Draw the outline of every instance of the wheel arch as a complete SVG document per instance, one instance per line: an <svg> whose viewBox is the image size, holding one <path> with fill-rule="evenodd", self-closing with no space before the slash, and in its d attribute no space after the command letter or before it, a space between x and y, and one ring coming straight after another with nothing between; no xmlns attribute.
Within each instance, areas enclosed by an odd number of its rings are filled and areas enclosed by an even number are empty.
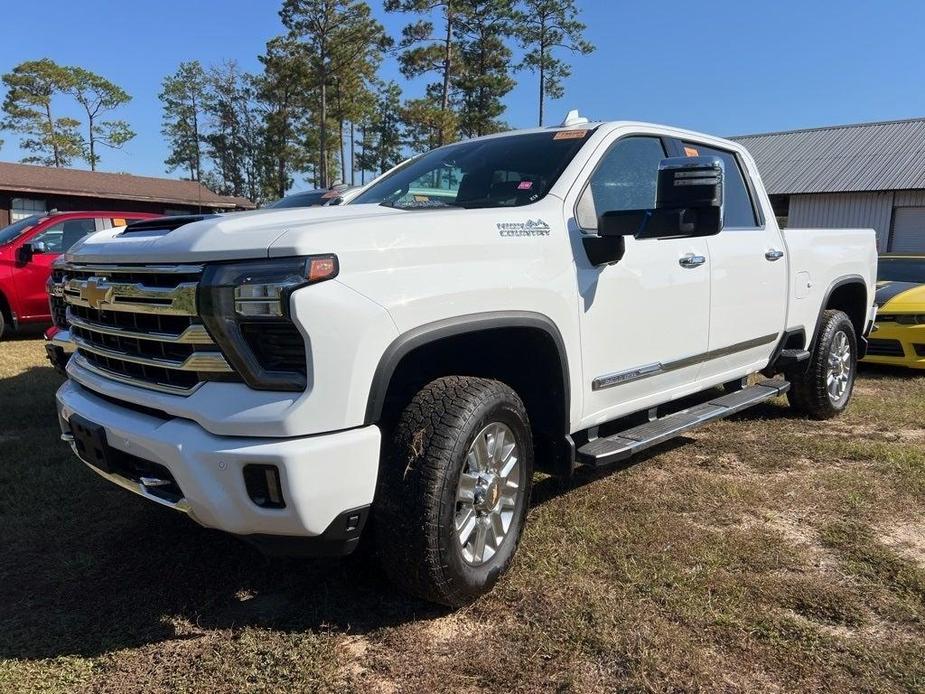
<svg viewBox="0 0 925 694"><path fill-rule="evenodd" d="M379 424L417 388L434 378L446 375L480 376L504 381L517 392L524 401L536 430L551 437L557 445L568 434L571 399L569 370L565 343L557 326L547 315L526 311L499 311L454 317L419 326L398 336L384 352L375 371L368 398L365 417L365 424ZM484 352L492 355L485 359Z"/></svg>
<svg viewBox="0 0 925 694"><path fill-rule="evenodd" d="M853 325L859 344L859 348L863 350L864 335L867 328L866 324L868 313L868 287L861 275L848 275L833 281L826 293L820 308L813 334L812 347L817 343L824 312L831 309L840 310L847 314Z"/></svg>

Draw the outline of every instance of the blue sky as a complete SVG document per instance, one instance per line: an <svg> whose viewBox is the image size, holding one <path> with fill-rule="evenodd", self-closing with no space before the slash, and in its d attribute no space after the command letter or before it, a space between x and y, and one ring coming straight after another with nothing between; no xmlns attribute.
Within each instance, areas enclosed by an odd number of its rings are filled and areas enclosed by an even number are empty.
<svg viewBox="0 0 925 694"><path fill-rule="evenodd" d="M572 107L595 119L638 119L667 123L725 135L925 115L925 54L922 50L925 3L920 0L885 0L877 2L815 0L760 2L749 0L663 1L577 0L597 52L575 59L565 98L547 105L548 120L555 121ZM122 152L103 151L102 170L164 176L165 147L160 132L159 82L183 60L198 59L207 64L235 58L244 69L255 70L266 40L281 32L277 0L37 0L4 4L5 39L0 45L0 70L6 72L20 61L47 56L62 64L80 64L123 86L135 98L121 113L139 134ZM515 128L535 125L535 76L520 72L518 86L507 98L507 121ZM408 18L382 12L381 0L372 0L373 10L394 36ZM15 161L21 157L15 133L3 133L2 160ZM407 85L399 77L394 60L385 61L383 76L399 79L409 96L421 93L421 83ZM307 187L298 180L295 189Z"/></svg>

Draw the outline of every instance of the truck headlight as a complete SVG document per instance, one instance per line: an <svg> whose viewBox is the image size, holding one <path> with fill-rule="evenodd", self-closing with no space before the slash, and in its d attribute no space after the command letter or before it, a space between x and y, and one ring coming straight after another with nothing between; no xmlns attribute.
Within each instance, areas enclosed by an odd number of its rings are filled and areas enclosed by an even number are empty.
<svg viewBox="0 0 925 694"><path fill-rule="evenodd" d="M338 270L337 258L333 255L314 256L208 264L203 273L197 296L198 311L206 328L232 365L250 387L262 390L304 391L307 383L307 373L304 340L288 314L291 293L302 287L336 277Z"/></svg>

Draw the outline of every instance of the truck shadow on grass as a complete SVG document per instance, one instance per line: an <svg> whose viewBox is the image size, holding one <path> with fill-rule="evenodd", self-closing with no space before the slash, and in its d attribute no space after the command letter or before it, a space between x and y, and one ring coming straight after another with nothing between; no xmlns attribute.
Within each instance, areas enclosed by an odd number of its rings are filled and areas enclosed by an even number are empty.
<svg viewBox="0 0 925 694"><path fill-rule="evenodd" d="M233 537L199 527L183 515L156 506L107 483L74 459L66 445L59 441L53 394L60 380L49 367L34 367L0 382L0 408L12 414L0 423L0 546L4 547L0 576L0 658L39 659L70 655L91 657L122 649L173 640L200 638L210 632L256 626L273 630L358 633L446 614L448 610L399 594L389 585L367 553L337 561L269 559ZM538 505L687 443L683 436L641 454L620 467L579 473L565 484L551 478L538 482L533 501ZM786 409L773 408L743 416L765 417Z"/></svg>
<svg viewBox="0 0 925 694"><path fill-rule="evenodd" d="M356 633L446 613L442 609L398 594L386 583L373 562L363 557L321 561L267 558L235 538L198 526L183 515L154 505L106 482L74 458L59 438L53 395L61 380L50 367L32 367L15 376L0 380L0 529L0 625L0 658L39 659L68 655L91 656L162 641L195 638L209 631L254 626L285 630L348 631Z"/></svg>
<svg viewBox="0 0 925 694"><path fill-rule="evenodd" d="M23 446L20 455L3 454L0 544L5 548L0 574L0 658L39 659L70 655L91 657L122 649L178 639L196 639L211 631L255 626L284 631L348 632L354 634L447 614L447 610L397 593L385 580L370 557L361 555L338 561L268 559L245 544L222 533L201 528L182 515L155 506L105 482L72 458L68 448L58 440L50 393L28 398L33 424L26 434L42 444ZM53 391L56 380L39 368L0 383L3 393L16 392L25 379L32 391L39 383ZM569 490L549 483L538 488L537 503ZM2 436L16 435L3 425Z"/></svg>

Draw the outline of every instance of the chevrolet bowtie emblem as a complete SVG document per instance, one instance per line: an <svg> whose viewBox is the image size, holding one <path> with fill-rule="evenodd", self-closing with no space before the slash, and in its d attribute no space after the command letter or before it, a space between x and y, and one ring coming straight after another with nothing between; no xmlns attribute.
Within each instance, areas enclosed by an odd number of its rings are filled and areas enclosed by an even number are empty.
<svg viewBox="0 0 925 694"><path fill-rule="evenodd" d="M101 286L101 281L96 278L91 278L84 282L81 286L79 295L81 300L86 301L90 308L99 309L102 304L109 303L112 293L112 287L105 286Z"/></svg>

